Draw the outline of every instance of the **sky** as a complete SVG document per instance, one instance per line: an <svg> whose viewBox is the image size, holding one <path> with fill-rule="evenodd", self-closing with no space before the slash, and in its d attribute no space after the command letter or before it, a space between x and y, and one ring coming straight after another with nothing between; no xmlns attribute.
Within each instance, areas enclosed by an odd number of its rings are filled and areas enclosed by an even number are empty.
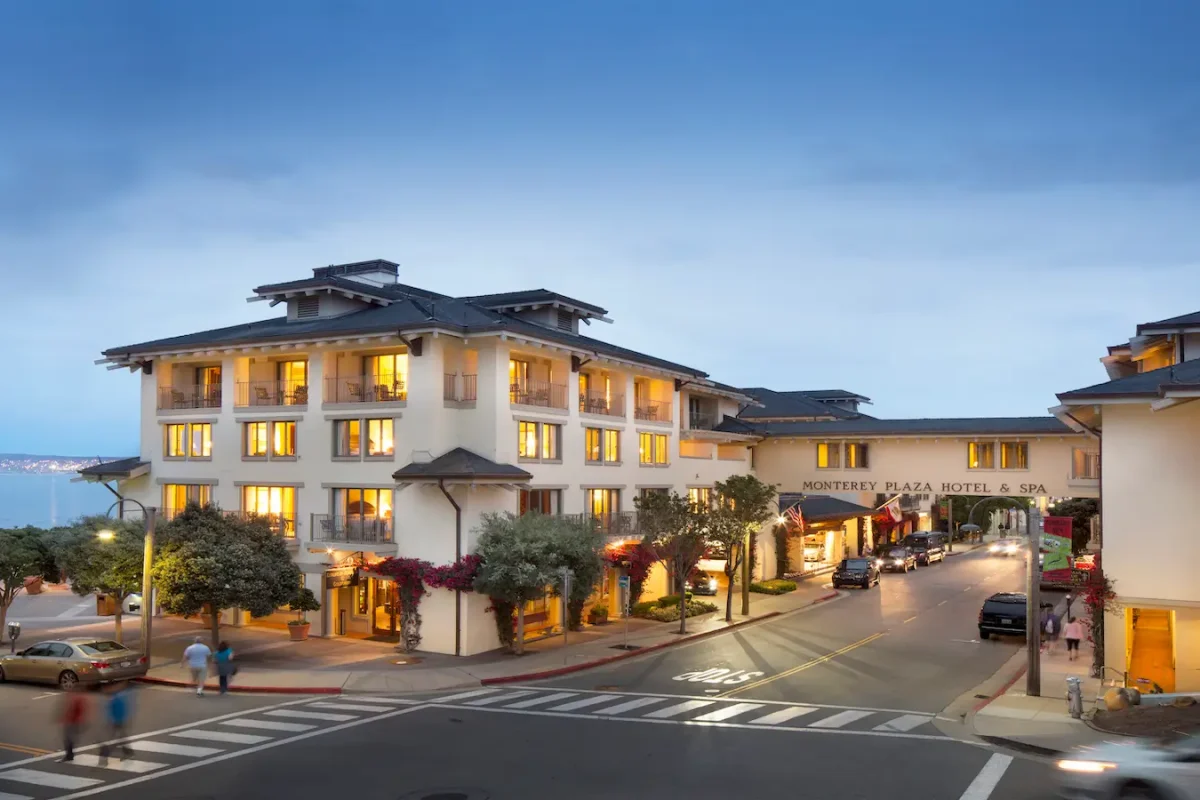
<svg viewBox="0 0 1200 800"><path fill-rule="evenodd" d="M1102 381L1104 346L1128 339L1137 323L1200 310L1200 57L1200 5L1188 0L1059 2L671 0L341 2L0 2L0 267L9 376L0 392L0 451L105 456L137 452L139 377L93 364L105 348L264 318L273 310L244 302L256 285L308 276L316 266L375 258L397 261L402 282L457 295L543 287L601 305L616 322L589 331L616 343L699 368L725 383L781 389L844 388L873 397L872 414L889 417L1044 415L1059 392Z"/></svg>

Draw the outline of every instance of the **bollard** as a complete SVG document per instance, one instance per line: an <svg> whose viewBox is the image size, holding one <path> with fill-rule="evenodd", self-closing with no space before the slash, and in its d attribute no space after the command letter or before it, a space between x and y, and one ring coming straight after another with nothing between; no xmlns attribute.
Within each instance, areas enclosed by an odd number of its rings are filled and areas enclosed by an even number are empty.
<svg viewBox="0 0 1200 800"><path fill-rule="evenodd" d="M1083 703L1081 685L1081 680L1077 677L1072 676L1066 678L1067 686L1067 695L1069 712L1071 717L1075 719L1081 719L1083 712Z"/></svg>

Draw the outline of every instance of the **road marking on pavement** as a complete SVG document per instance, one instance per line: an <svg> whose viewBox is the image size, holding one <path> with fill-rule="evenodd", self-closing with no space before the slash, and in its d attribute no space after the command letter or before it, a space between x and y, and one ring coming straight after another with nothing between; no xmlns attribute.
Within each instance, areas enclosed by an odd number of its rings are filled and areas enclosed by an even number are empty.
<svg viewBox="0 0 1200 800"><path fill-rule="evenodd" d="M690 700L673 706L650 713L644 716L653 719L667 719L684 713L711 705L715 701L707 700Z"/></svg>
<svg viewBox="0 0 1200 800"><path fill-rule="evenodd" d="M834 715L811 723L808 727L815 728L841 728L850 723L869 716L875 712L867 711L844 711Z"/></svg>
<svg viewBox="0 0 1200 800"><path fill-rule="evenodd" d="M533 693L529 691L520 691L512 693L495 695L497 696L485 697L469 701L466 705L471 706L484 706L492 703L524 696L531 694Z"/></svg>
<svg viewBox="0 0 1200 800"><path fill-rule="evenodd" d="M13 781L51 788L70 789L81 789L103 783L101 779L85 778L76 776L64 775L24 768L5 771L0 774L0 779Z"/></svg>
<svg viewBox="0 0 1200 800"><path fill-rule="evenodd" d="M352 711L360 711L374 713L378 713L387 710L388 706L378 705L369 705L339 702L314 702L305 707L315 708L334 709L340 709Z"/></svg>
<svg viewBox="0 0 1200 800"><path fill-rule="evenodd" d="M3 792L0 792L0 800L34 800L30 797L25 795L20 795Z"/></svg>
<svg viewBox="0 0 1200 800"><path fill-rule="evenodd" d="M974 587L970 586L967 586L969 587L966 587L962 590L964 593L969 591Z"/></svg>
<svg viewBox="0 0 1200 800"><path fill-rule="evenodd" d="M641 697L618 705L594 711L593 714L604 715L612 715L621 713L655 703L660 702L660 698L655 698Z"/></svg>
<svg viewBox="0 0 1200 800"><path fill-rule="evenodd" d="M262 735L246 734L198 729L175 732L171 735L176 737L207 741L223 742L237 744L257 744L271 740L275 737Z"/></svg>
<svg viewBox="0 0 1200 800"><path fill-rule="evenodd" d="M947 603L948 601L946 600L944 600L940 602L936 605L939 607Z"/></svg>
<svg viewBox="0 0 1200 800"><path fill-rule="evenodd" d="M777 725L797 717L817 711L817 707L807 706L797 706L795 707L782 709L768 714L764 716L750 721L751 724L772 726Z"/></svg>
<svg viewBox="0 0 1200 800"><path fill-rule="evenodd" d="M74 762L80 765L122 772L128 772L136 774L142 774L167 767L164 763L115 758L102 759L99 755L91 754L80 754L75 757Z"/></svg>
<svg viewBox="0 0 1200 800"><path fill-rule="evenodd" d="M904 624L906 624L916 619L918 615L914 615L904 620Z"/></svg>
<svg viewBox="0 0 1200 800"><path fill-rule="evenodd" d="M433 702L442 703L455 702L478 696L495 694L498 691L495 689L485 688L452 695L445 697L438 698ZM358 699L367 699L365 698L355 698Z"/></svg>
<svg viewBox="0 0 1200 800"><path fill-rule="evenodd" d="M422 703L421 701L409 698L364 697L355 695L352 699L353 703L366 703L386 705L410 705ZM479 692L471 692L467 696L476 695Z"/></svg>
<svg viewBox="0 0 1200 800"><path fill-rule="evenodd" d="M589 706L620 699L621 695L597 695L575 701L551 708L550 711L572 711Z"/></svg>
<svg viewBox="0 0 1200 800"><path fill-rule="evenodd" d="M961 796L959 800L987 800L995 789L1010 764L1014 760L1012 756L999 753L994 753Z"/></svg>
<svg viewBox="0 0 1200 800"><path fill-rule="evenodd" d="M874 727L873 730L880 731L906 732L930 721L931 717L927 715L915 714L907 714L893 719Z"/></svg>
<svg viewBox="0 0 1200 800"><path fill-rule="evenodd" d="M694 718L692 721L701 722L718 722L726 720L744 713L763 708L763 704L753 703L735 703L737 704L727 705L721 708Z"/></svg>
<svg viewBox="0 0 1200 800"><path fill-rule="evenodd" d="M505 707L510 708L528 708L547 703L565 700L575 697L575 694L571 692L559 692L523 700Z"/></svg>
<svg viewBox="0 0 1200 800"><path fill-rule="evenodd" d="M171 754L192 757L205 757L224 752L224 748L205 747L190 745L177 744L152 740L140 740L127 743L131 749L148 752Z"/></svg>
<svg viewBox="0 0 1200 800"><path fill-rule="evenodd" d="M752 688L756 688L826 662L846 653L870 643L885 635L887 631L874 634L856 642L820 657L816 658L773 676L741 685L718 696L729 697Z"/></svg>
<svg viewBox="0 0 1200 800"><path fill-rule="evenodd" d="M309 731L317 726L312 725L293 723L276 722L264 720L246 719L231 719L220 724L245 728L293 732L300 732Z"/></svg>
<svg viewBox="0 0 1200 800"><path fill-rule="evenodd" d="M265 712L265 716L301 719L308 719L339 722L348 721L359 718L354 715L344 714L337 714L322 712L316 712L302 711L290 709L281 709Z"/></svg>
<svg viewBox="0 0 1200 800"><path fill-rule="evenodd" d="M11 751L28 755L44 755L53 752L48 750L22 745L5 743L0 743L0 749L10 750Z"/></svg>

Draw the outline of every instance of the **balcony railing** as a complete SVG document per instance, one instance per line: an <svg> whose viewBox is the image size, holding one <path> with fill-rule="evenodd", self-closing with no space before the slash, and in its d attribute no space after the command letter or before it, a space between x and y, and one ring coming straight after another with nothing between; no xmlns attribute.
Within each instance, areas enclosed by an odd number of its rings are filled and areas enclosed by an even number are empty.
<svg viewBox="0 0 1200 800"><path fill-rule="evenodd" d="M689 415L689 428L693 430L712 430L718 425L721 420L721 416L714 413L704 412L691 412Z"/></svg>
<svg viewBox="0 0 1200 800"><path fill-rule="evenodd" d="M552 408L567 409L568 386L541 381L530 380L525 382L515 383L510 386L510 402L514 404Z"/></svg>
<svg viewBox="0 0 1200 800"><path fill-rule="evenodd" d="M277 535L287 539L296 539L297 520L293 515L277 514L259 514L243 511L224 511L223 513L228 517L245 520L260 519L266 520L272 531Z"/></svg>
<svg viewBox="0 0 1200 800"><path fill-rule="evenodd" d="M477 374L470 374L446 373L444 377L444 399L457 402L472 403L476 402L477 382Z"/></svg>
<svg viewBox="0 0 1200 800"><path fill-rule="evenodd" d="M209 385L181 386L159 387L158 409L186 409L221 408L221 385L211 384Z"/></svg>
<svg viewBox="0 0 1200 800"><path fill-rule="evenodd" d="M640 535L637 511L624 511L598 515L590 514L579 514L563 515L577 521L588 521L592 523L599 534L609 536L631 537Z"/></svg>
<svg viewBox="0 0 1200 800"><path fill-rule="evenodd" d="M654 421L671 421L672 417L672 404L670 401L648 400L639 400L635 406L635 418L639 420Z"/></svg>
<svg viewBox="0 0 1200 800"><path fill-rule="evenodd" d="M624 394L581 393L579 400L581 413L585 413L618 417L626 417Z"/></svg>
<svg viewBox="0 0 1200 800"><path fill-rule="evenodd" d="M324 400L330 403L357 403L398 402L407 400L407 386L403 377L390 381L382 381L372 374L346 377L327 377L325 384L326 392Z"/></svg>
<svg viewBox="0 0 1200 800"><path fill-rule="evenodd" d="M312 516L312 541L332 543L367 544L386 544L393 542L393 519L386 518L352 515L347 516L339 515L316 514Z"/></svg>
<svg viewBox="0 0 1200 800"><path fill-rule="evenodd" d="M239 407L289 406L308 405L309 389L307 382L295 380L269 380L262 381L238 382L236 386L237 392L235 405Z"/></svg>

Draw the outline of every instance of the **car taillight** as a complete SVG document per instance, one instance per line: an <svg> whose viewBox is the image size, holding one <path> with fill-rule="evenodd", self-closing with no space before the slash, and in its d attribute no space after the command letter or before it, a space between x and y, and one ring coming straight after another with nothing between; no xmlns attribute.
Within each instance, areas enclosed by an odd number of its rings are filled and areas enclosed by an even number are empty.
<svg viewBox="0 0 1200 800"><path fill-rule="evenodd" d="M111 667L110 662L104 661L97 662L93 662L94 666L99 669L107 669Z"/></svg>
<svg viewBox="0 0 1200 800"><path fill-rule="evenodd" d="M139 656L138 663L141 664L146 664L148 659L144 656L140 657Z"/></svg>
<svg viewBox="0 0 1200 800"><path fill-rule="evenodd" d="M978 615L978 619L977 621L981 623L983 618L983 612L982 608L981 608Z"/></svg>

